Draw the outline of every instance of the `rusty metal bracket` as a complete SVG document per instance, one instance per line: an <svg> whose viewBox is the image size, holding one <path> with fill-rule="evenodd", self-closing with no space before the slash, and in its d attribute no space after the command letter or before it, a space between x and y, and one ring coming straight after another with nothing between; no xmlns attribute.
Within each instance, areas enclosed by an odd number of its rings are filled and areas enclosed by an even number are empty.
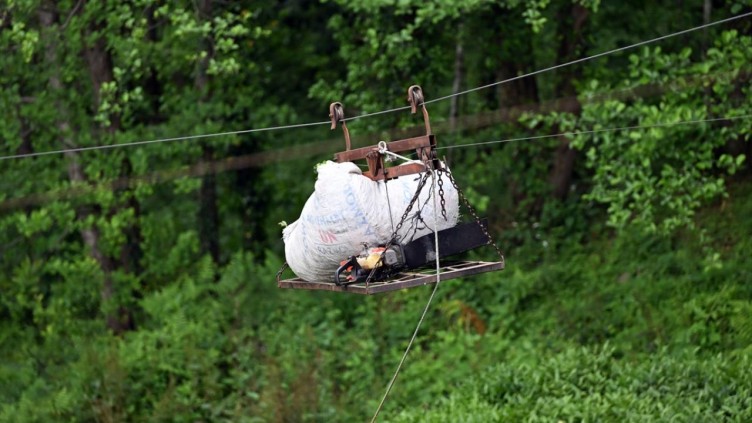
<svg viewBox="0 0 752 423"><path fill-rule="evenodd" d="M424 135L419 137L395 141L387 143L389 151L397 153L408 151L415 151L419 159L424 164L414 163L410 163L398 166L384 167L383 155L379 153L379 146L371 146L359 148L352 150L335 153L334 160L339 163L346 162L354 162L358 160L366 160L369 170L363 172L363 175L373 180L378 180L391 179L402 176L419 173L432 168L441 168L437 160L435 164L432 160L430 152L435 150L435 138L432 134L428 136Z"/></svg>
<svg viewBox="0 0 752 423"><path fill-rule="evenodd" d="M368 165L368 171L364 171L362 175L374 180L387 180L407 175L420 173L430 169L439 170L444 168L436 153L436 139L431 130L429 115L425 105L424 95L420 86L413 85L408 88L408 100L411 105L412 113L416 113L419 106L422 110L426 132L426 135L386 143L389 151L395 154L406 151L413 151L417 157L416 161L398 166L386 167L384 161L384 154L379 153L379 146L373 146L351 149L349 133L345 123L344 111L341 103L335 102L330 105L331 129L335 129L339 121L342 125L346 141L346 150L335 154L333 159L339 163L348 161L365 160Z"/></svg>
<svg viewBox="0 0 752 423"><path fill-rule="evenodd" d="M335 102L330 104L329 109L329 116L331 120L331 130L334 130L336 128L338 121L342 126L346 143L346 151L349 151L351 148L351 143L350 138L349 131L346 125L344 111L342 104L339 102Z"/></svg>
<svg viewBox="0 0 752 423"><path fill-rule="evenodd" d="M425 102L423 93L422 88L418 85L413 85L408 88L407 94L408 94L407 99L411 106L411 113L415 114L417 111L417 107L421 106L426 130L426 135L431 135L431 128L430 124L429 115L425 106Z"/></svg>

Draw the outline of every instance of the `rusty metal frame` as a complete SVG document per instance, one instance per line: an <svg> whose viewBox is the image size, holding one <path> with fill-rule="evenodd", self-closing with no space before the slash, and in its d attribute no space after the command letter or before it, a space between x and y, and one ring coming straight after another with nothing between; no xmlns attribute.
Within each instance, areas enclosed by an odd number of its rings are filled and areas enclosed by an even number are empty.
<svg viewBox="0 0 752 423"><path fill-rule="evenodd" d="M395 277L386 281L354 284L346 286L339 286L332 282L308 282L298 278L280 280L281 274L277 280L279 288L309 290L319 290L369 295L405 289L423 285L432 284L436 282L435 268L426 268L397 273ZM504 262L461 261L457 262L445 263L441 268L441 281L444 281L487 272L504 270Z"/></svg>
<svg viewBox="0 0 752 423"><path fill-rule="evenodd" d="M336 153L333 158L340 163L365 159L369 167L368 171L363 172L363 175L373 180L384 180L426 171L428 166L434 169L441 169L442 165L435 155L436 139L434 135L426 135L418 137L395 141L386 143L388 150L395 153L410 151L415 151L422 164L412 163L389 167L384 166L383 158L377 146L372 146Z"/></svg>
<svg viewBox="0 0 752 423"><path fill-rule="evenodd" d="M387 150L393 153L412 151L416 152L418 164L414 162L397 166L386 167L384 161L384 157L377 146L365 147L351 150L351 142L342 104L338 102L331 103L329 110L329 116L331 120L331 129L335 129L338 123L342 126L346 142L346 150L335 154L333 159L339 163L365 160L369 169L362 174L375 181L392 179L397 177L420 173L429 170L439 170L443 168L441 163L436 154L436 137L431 133L430 118L425 103L421 87L413 84L407 91L408 95L407 99L410 104L411 111L414 115L420 107L422 111L427 135L413 138L385 143Z"/></svg>

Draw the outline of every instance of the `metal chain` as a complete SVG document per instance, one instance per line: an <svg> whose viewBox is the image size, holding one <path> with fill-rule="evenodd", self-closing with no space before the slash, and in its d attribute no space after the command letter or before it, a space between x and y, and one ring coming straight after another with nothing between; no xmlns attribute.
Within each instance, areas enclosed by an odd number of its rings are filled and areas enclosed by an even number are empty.
<svg viewBox="0 0 752 423"><path fill-rule="evenodd" d="M493 246L497 253L499 257L502 264L504 264L505 260L503 254L495 242L493 238L487 229L482 223L480 219L475 210L467 199L463 191L461 190L450 172L446 171L441 171L447 173L449 179L453 186L456 190L459 196L463 203L475 220L488 240L488 244Z"/></svg>
<svg viewBox="0 0 752 423"><path fill-rule="evenodd" d="M285 261L279 270L276 275L276 279L279 284L281 277L283 273L288 267L288 263Z"/></svg>
<svg viewBox="0 0 752 423"><path fill-rule="evenodd" d="M425 172L422 177L419 183L416 191L413 197L407 207L396 227L390 238L390 244L388 245L393 245L394 242L396 242L396 237L399 231L400 231L408 216L418 199L420 194L428 179L429 172Z"/></svg>
<svg viewBox="0 0 752 423"><path fill-rule="evenodd" d="M420 194L428 179L430 172L425 172L421 178L416 191L391 236L389 241L385 247L379 258L379 261L376 266L372 269L367 278L365 283L368 284L372 279L378 266L378 263L381 263L387 250L397 241L396 238L403 225L407 219L408 216L418 199Z"/></svg>
<svg viewBox="0 0 752 423"><path fill-rule="evenodd" d="M437 183L438 185L438 190L440 201L442 217L443 217L445 221L448 221L446 210L446 202L444 197L443 180L441 177L441 174L439 174Z"/></svg>

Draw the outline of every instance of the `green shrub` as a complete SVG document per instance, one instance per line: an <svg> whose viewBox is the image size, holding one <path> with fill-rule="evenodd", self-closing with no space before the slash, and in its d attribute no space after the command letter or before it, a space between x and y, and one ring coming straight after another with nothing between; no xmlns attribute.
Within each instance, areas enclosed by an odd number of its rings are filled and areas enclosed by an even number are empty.
<svg viewBox="0 0 752 423"><path fill-rule="evenodd" d="M511 355L502 363L485 370L482 376L462 387L447 399L439 400L425 410L415 409L403 412L392 420L396 422L429 421L433 422L470 421L584 422L593 421L631 422L654 421L699 422L743 422L752 420L752 373L748 371L752 363L752 355L747 354L734 357L723 355L704 357L689 353L674 356L665 350L639 359L620 358L613 347L606 345L600 347L568 347L563 352L542 356L537 350L521 350Z"/></svg>

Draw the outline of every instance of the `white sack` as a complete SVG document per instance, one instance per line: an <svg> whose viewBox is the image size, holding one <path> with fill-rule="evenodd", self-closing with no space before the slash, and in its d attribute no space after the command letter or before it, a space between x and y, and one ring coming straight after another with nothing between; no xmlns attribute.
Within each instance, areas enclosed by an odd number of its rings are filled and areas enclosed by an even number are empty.
<svg viewBox="0 0 752 423"><path fill-rule="evenodd" d="M422 174L404 176L384 182L375 182L364 176L358 166L351 162L337 163L329 161L317 167L318 174L314 192L307 201L298 220L287 226L283 232L286 261L295 274L306 281L332 281L340 262L363 251L365 242L369 247L387 244L393 231L392 223L396 227L417 189ZM432 197L431 177L429 177L398 235L399 241L405 242L432 232L434 224L434 201ZM441 214L440 203L437 198L438 214L438 231L456 226L458 218L458 196L448 177L442 176L447 221ZM416 217L423 218L421 223ZM391 220L389 210L391 204Z"/></svg>

